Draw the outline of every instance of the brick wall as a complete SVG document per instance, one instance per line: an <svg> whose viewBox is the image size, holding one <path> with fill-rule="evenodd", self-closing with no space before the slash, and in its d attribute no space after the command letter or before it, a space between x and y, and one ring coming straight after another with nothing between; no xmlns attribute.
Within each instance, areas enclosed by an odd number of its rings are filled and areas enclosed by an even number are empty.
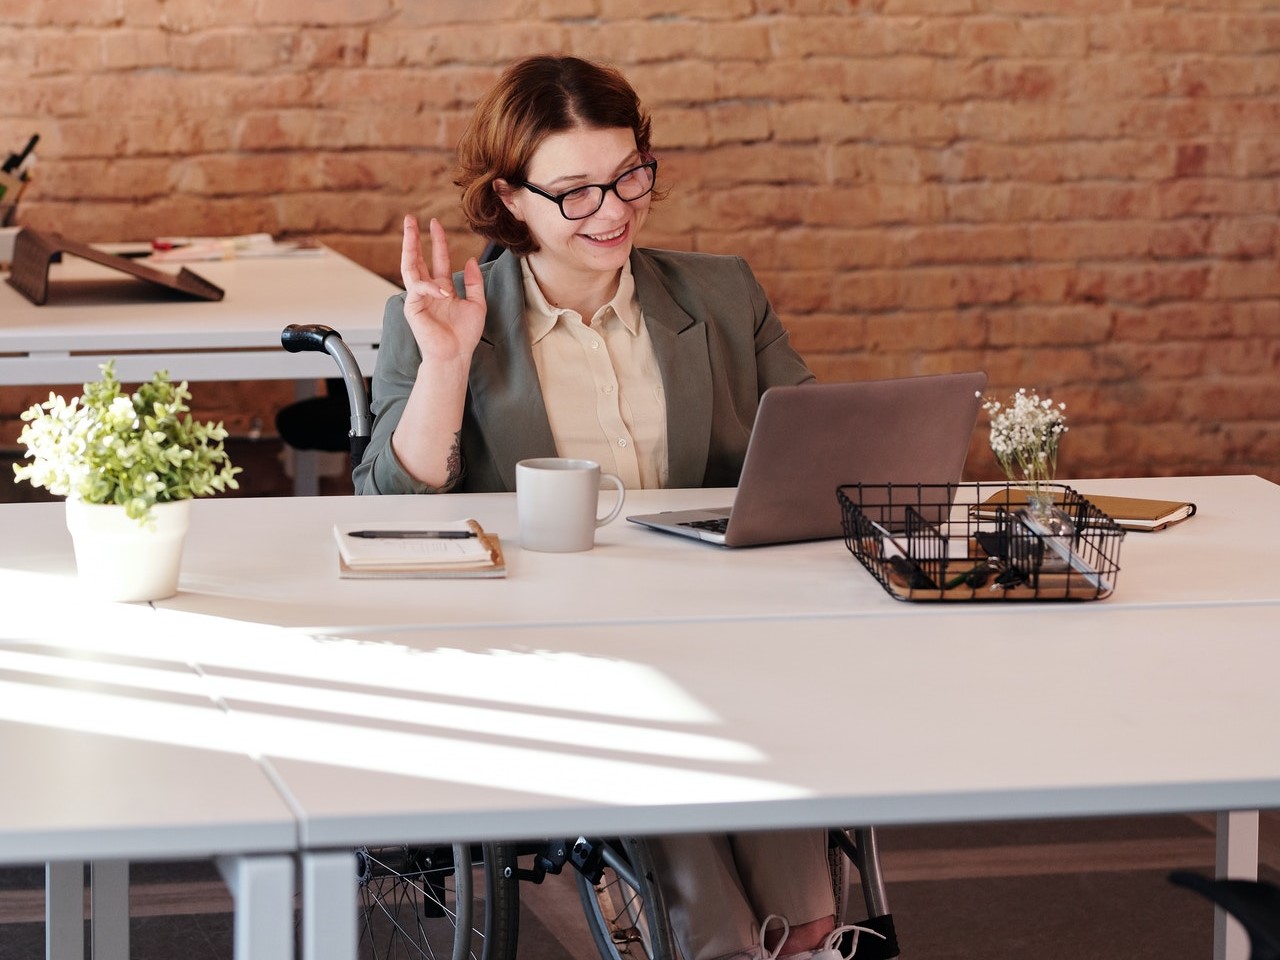
<svg viewBox="0 0 1280 960"><path fill-rule="evenodd" d="M95 241L202 232L315 235L374 270L395 276L400 215L409 210L462 230L450 177L451 148L475 96L512 57L557 50L615 62L626 71L655 115L655 140L671 195L651 219L646 243L744 254L753 263L802 352L823 379L848 379L985 367L997 395L1026 384L1067 403L1071 427L1061 459L1065 475L1255 472L1280 482L1280 278L1276 265L1280 162L1280 7L1266 0L272 0L0 0L0 59L6 79L0 101L0 146L40 133L38 178L24 203L23 221ZM279 388L230 385L206 401L241 428L280 400ZM32 391L0 391L0 414L8 425ZM977 437L972 475L993 476L994 463Z"/></svg>

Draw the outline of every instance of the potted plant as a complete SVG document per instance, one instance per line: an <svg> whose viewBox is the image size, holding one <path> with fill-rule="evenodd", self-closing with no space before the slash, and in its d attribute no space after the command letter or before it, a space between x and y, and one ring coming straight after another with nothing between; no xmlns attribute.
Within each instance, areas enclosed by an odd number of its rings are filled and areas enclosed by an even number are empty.
<svg viewBox="0 0 1280 960"><path fill-rule="evenodd" d="M221 423L193 421L186 402L192 397L185 381L175 385L163 370L131 394L122 392L113 360L102 366L102 379L84 385L84 394L68 402L56 394L20 414L24 425L18 440L26 447L28 462L15 465L15 478L67 498L67 524L73 539L79 575L93 593L115 600L154 600L175 594L191 499L238 487L235 476L240 470L232 465L222 443L228 434Z"/></svg>

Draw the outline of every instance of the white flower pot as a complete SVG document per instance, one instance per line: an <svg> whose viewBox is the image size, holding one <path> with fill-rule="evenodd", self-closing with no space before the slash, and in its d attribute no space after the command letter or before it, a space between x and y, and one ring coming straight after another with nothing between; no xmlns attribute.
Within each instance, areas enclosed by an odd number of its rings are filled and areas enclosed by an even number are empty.
<svg viewBox="0 0 1280 960"><path fill-rule="evenodd" d="M120 601L143 601L163 599L176 594L183 546L190 519L190 499L158 504L153 507L154 523L141 523L128 517L122 506L89 504L70 497L66 502L66 521L73 540L78 575L87 592L99 598Z"/></svg>

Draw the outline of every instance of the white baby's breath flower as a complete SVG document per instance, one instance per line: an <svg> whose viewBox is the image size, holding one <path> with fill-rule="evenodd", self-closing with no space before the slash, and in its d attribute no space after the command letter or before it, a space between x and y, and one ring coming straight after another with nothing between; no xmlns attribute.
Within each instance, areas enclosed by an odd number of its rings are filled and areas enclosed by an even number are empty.
<svg viewBox="0 0 1280 960"><path fill-rule="evenodd" d="M990 446L1009 479L1036 487L1041 483L1052 481L1056 474L1058 450L1062 435L1066 432L1065 403L1054 403L1050 398L1041 399L1036 392L1020 388L1005 405L994 399L986 399L982 407L990 416Z"/></svg>

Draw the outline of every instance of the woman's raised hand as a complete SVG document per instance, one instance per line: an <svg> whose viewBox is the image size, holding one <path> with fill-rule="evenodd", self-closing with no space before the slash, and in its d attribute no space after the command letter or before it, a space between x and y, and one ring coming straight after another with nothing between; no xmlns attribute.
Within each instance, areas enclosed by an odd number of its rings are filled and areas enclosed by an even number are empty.
<svg viewBox="0 0 1280 960"><path fill-rule="evenodd" d="M463 270L465 298L458 297L454 286L447 238L443 227L433 218L430 223L431 265L429 270L423 256L419 224L414 216L406 216L404 220L401 272L406 291L405 314L424 360L437 362L462 361L468 364L484 327L486 304L481 273L476 258L468 259Z"/></svg>

